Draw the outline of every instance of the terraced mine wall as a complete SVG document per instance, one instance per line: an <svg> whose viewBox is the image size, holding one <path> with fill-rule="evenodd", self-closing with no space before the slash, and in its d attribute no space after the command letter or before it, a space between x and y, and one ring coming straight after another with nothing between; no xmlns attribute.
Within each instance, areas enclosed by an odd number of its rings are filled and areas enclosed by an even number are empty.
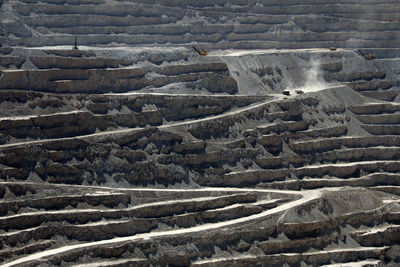
<svg viewBox="0 0 400 267"><path fill-rule="evenodd" d="M339 263L374 265L398 265L399 245L399 195L400 152L398 91L399 87L397 49L385 49L266 51L222 51L202 58L187 48L160 49L143 47L103 49L2 48L0 144L0 230L1 242L0 257L5 266L32 265L159 266L226 266L272 265L315 266ZM372 52L376 58L368 61L364 55ZM283 95L282 90L289 90L290 96Z"/></svg>
<svg viewBox="0 0 400 267"><path fill-rule="evenodd" d="M400 264L400 96L400 51L398 47L398 4L392 0L344 1L134 1L5 1L1 4L0 91L0 266L348 266L396 266ZM209 51L208 56L200 56L191 48L192 44ZM244 48L297 48L293 49L248 50ZM75 35L78 40L78 49L72 49Z"/></svg>
<svg viewBox="0 0 400 267"><path fill-rule="evenodd" d="M313 1L303 0L267 1L263 0L217 1L194 1L190 0L176 1L171 0L149 1L109 1L105 0L95 1L87 0L83 1L67 0L63 1L3 0L1 6L1 43L7 43L12 46L32 46L74 45L74 36L76 36L80 45L104 46L129 45L186 45L194 43L209 49L233 48L240 49L271 48L296 48L345 47L349 48L370 47L380 48L385 47L396 48L399 44L400 15L398 0L371 0L365 1L343 0L338 1L324 0Z"/></svg>

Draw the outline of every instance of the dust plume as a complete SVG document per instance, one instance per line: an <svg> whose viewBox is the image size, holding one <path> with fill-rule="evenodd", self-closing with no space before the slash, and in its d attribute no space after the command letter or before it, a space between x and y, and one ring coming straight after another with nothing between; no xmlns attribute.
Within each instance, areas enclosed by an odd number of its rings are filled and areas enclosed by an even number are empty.
<svg viewBox="0 0 400 267"><path fill-rule="evenodd" d="M304 75L304 79L300 87L289 89L291 91L302 90L304 93L317 91L322 90L328 87L329 87L328 83L324 80L321 66L321 62L313 59L314 60L310 60L309 65L306 67Z"/></svg>

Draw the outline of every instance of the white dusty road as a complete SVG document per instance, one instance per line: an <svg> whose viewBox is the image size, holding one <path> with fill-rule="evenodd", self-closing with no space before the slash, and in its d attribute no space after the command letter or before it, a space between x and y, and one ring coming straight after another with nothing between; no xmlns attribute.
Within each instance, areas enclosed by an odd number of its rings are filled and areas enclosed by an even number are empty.
<svg viewBox="0 0 400 267"><path fill-rule="evenodd" d="M193 124L198 123L206 122L219 119L228 118L250 110L259 108L281 100L287 97L282 94L270 94L269 96L273 98L260 102L254 103L245 107L240 108L223 113L218 115L210 116L204 118L185 121L162 125L158 126L153 126L161 129L166 129L175 127L180 126L185 126ZM84 140L88 138L106 136L118 134L122 134L139 131L146 128L141 128L132 128L101 132L92 134L70 137L51 139L21 142L8 144L4 145L0 145L0 150L3 148L20 147L33 145L56 141L56 140L60 141L63 140L67 141L69 140L80 139ZM22 116L15 119L30 119L30 116ZM342 86L335 84L330 87L325 89L340 87ZM71 112L59 113L62 114L78 113L76 110ZM290 98L296 96L289 96Z"/></svg>
<svg viewBox="0 0 400 267"><path fill-rule="evenodd" d="M238 50L232 49L220 50L212 51L207 55L212 56L239 56L248 55L267 54L285 53L306 52L313 53L330 52L341 51L345 49L339 49L333 50L333 51L328 48L312 48L310 49L265 49L243 50Z"/></svg>
<svg viewBox="0 0 400 267"><path fill-rule="evenodd" d="M205 118L187 121L174 123L158 126L153 126L158 128L163 129L179 126L188 125L201 122L205 122L223 118L227 118L241 113L249 110L256 109L274 102L279 99L275 98L274 99L257 103L241 108L231 111L226 112L222 114L211 116ZM65 140L84 139L99 136L106 136L110 135L121 134L138 131L145 129L146 128L131 128L125 129L111 131L107 131L103 132L86 135L71 137L52 139L14 143L12 144L0 145L0 149L3 148L18 147L22 146L38 144L60 140ZM28 119L30 117L25 117Z"/></svg>
<svg viewBox="0 0 400 267"><path fill-rule="evenodd" d="M162 237L165 236L172 236L189 234L225 228L253 222L254 221L261 220L272 215L280 213L318 198L321 197L323 190L318 190L298 191L250 189L219 188L215 188L210 191L218 190L221 191L227 190L231 191L252 192L269 192L290 193L303 196L301 198L281 205L275 208L270 209L260 213L249 216L227 221L216 223L206 224L188 228L159 232L145 233L132 236L114 238L114 239L83 243L72 245L62 247L32 254L2 265L4 267L8 266L21 265L47 258L60 253L70 252L76 250L97 246L117 244L124 242L143 240ZM340 190L340 188L333 188L329 189L324 189L324 190L335 191ZM209 191L211 188L204 188L198 190ZM125 189L128 190L136 190L134 189Z"/></svg>

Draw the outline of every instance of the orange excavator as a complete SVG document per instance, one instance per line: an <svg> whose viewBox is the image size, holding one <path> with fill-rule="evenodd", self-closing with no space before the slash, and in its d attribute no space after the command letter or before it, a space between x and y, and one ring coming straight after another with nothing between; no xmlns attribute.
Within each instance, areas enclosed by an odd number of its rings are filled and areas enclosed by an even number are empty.
<svg viewBox="0 0 400 267"><path fill-rule="evenodd" d="M192 46L195 51L200 55L203 56L207 56L208 54L209 53L205 50L200 50L198 49L194 46Z"/></svg>

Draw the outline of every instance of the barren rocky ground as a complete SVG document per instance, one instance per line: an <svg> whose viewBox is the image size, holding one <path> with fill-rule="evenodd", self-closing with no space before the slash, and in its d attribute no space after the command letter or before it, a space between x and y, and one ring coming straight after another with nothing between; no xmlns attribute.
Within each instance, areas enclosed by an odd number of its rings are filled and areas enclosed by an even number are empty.
<svg viewBox="0 0 400 267"><path fill-rule="evenodd" d="M67 0L0 0L0 240L0 265L6 266L400 266L400 6L397 0L300 0L239 0L197 1L151 0L147 1ZM200 56L192 49L192 45L209 51L208 56ZM73 49L76 36L78 49Z"/></svg>

